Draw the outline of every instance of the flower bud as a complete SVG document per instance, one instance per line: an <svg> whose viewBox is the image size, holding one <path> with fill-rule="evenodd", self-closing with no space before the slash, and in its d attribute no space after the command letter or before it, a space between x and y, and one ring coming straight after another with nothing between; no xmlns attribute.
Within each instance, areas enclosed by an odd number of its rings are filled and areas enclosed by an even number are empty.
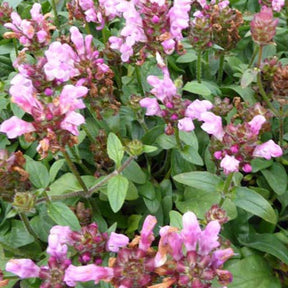
<svg viewBox="0 0 288 288"><path fill-rule="evenodd" d="M142 142L136 139L131 141L127 144L126 148L127 147L129 153L133 156L138 156L142 154L143 153L143 149L144 147Z"/></svg>
<svg viewBox="0 0 288 288"><path fill-rule="evenodd" d="M14 208L18 210L20 212L33 212L34 210L35 200L35 196L28 192L17 192L14 197L14 200L12 204Z"/></svg>

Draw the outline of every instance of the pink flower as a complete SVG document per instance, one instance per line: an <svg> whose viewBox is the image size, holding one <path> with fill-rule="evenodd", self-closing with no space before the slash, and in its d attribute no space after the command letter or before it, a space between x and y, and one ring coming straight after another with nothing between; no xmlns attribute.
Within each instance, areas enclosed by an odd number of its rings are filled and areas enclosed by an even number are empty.
<svg viewBox="0 0 288 288"><path fill-rule="evenodd" d="M85 123L85 118L80 114L73 111L67 113L65 118L64 119L61 123L61 129L67 130L68 131L77 136L79 134L78 127L79 126L84 123Z"/></svg>
<svg viewBox="0 0 288 288"><path fill-rule="evenodd" d="M29 133L35 131L33 124L20 119L18 117L14 116L9 119L4 121L1 125L0 128L0 132L6 133L8 138L12 139L22 135L26 133Z"/></svg>
<svg viewBox="0 0 288 288"><path fill-rule="evenodd" d="M59 104L61 109L61 113L64 114L67 112L70 112L79 109L85 108L85 105L82 99L78 99L84 96L88 93L88 89L86 87L82 86L65 85L60 95L59 100Z"/></svg>
<svg viewBox="0 0 288 288"><path fill-rule="evenodd" d="M113 276L113 270L112 268L104 267L97 266L93 264L88 264L90 265L82 266L78 266L71 265L67 268L65 272L64 281L68 286L72 287L76 286L76 282L81 282L94 281L96 285L100 280L109 281Z"/></svg>
<svg viewBox="0 0 288 288"><path fill-rule="evenodd" d="M226 174L230 174L230 173L239 171L239 167L240 161L238 160L233 156L225 155L225 157L221 160L220 165L220 167L224 169L224 173Z"/></svg>
<svg viewBox="0 0 288 288"><path fill-rule="evenodd" d="M285 4L285 0L272 0L272 9L277 12L280 12L283 7Z"/></svg>
<svg viewBox="0 0 288 288"><path fill-rule="evenodd" d="M189 117L192 119L196 119L200 121L202 121L201 114L210 110L213 108L213 104L210 101L206 100L201 100L203 101L196 99L198 100L193 101L187 108L185 112L185 116Z"/></svg>
<svg viewBox="0 0 288 288"><path fill-rule="evenodd" d="M67 43L63 44L59 42L53 42L49 47L49 48L45 53L46 59L47 57L47 62L44 66L44 71L47 77L47 81L51 81L55 79L62 81L67 81L71 78L75 76L79 75L79 71L74 65L74 60L77 56L71 47Z"/></svg>
<svg viewBox="0 0 288 288"><path fill-rule="evenodd" d="M28 278L40 277L39 276L40 268L30 259L10 259L6 265L6 269L7 271L15 274L21 278L23 279Z"/></svg>
<svg viewBox="0 0 288 288"><path fill-rule="evenodd" d="M268 160L272 158L270 157L278 157L282 156L283 153L281 147L274 142L273 140L270 140L260 145L257 145L253 152L253 156L256 157L262 157Z"/></svg>
<svg viewBox="0 0 288 288"><path fill-rule="evenodd" d="M139 249L146 251L150 246L154 239L153 230L157 222L156 217L151 215L148 215L145 220L143 224L140 236L139 247Z"/></svg>
<svg viewBox="0 0 288 288"><path fill-rule="evenodd" d="M192 122L191 118L186 117L184 118L183 118L179 120L178 121L178 126L179 130L189 132L193 131L195 127L193 121Z"/></svg>
<svg viewBox="0 0 288 288"><path fill-rule="evenodd" d="M234 253L232 249L230 248L226 248L228 249L221 250L217 250L213 253L212 258L213 266L217 268L221 267L226 261L234 255Z"/></svg>
<svg viewBox="0 0 288 288"><path fill-rule="evenodd" d="M47 253L57 258L65 258L67 253L68 248L66 244L71 243L72 239L71 240L70 236L72 232L69 226L61 226L57 225L53 227L52 227L48 238L48 242Z"/></svg>
<svg viewBox="0 0 288 288"><path fill-rule="evenodd" d="M141 106L142 107L147 109L145 115L150 116L155 116L153 115L160 116L161 116L161 109L158 103L157 99L153 98L146 97L139 102Z"/></svg>
<svg viewBox="0 0 288 288"><path fill-rule="evenodd" d="M249 164L248 163L244 164L244 166L242 168L242 169L245 173L249 173L252 172L252 166Z"/></svg>
<svg viewBox="0 0 288 288"><path fill-rule="evenodd" d="M251 132L254 134L258 135L260 130L262 126L266 121L266 118L264 116L260 115L257 115L249 122L248 123L250 127Z"/></svg>
<svg viewBox="0 0 288 288"><path fill-rule="evenodd" d="M205 122L201 125L201 128L209 134L211 134L219 140L221 141L224 135L224 131L222 125L222 119L220 116L216 116L214 113L210 112L203 112L205 113L201 113L201 120Z"/></svg>
<svg viewBox="0 0 288 288"><path fill-rule="evenodd" d="M125 247L129 242L129 238L126 236L125 235L112 232L110 235L109 239L107 243L107 249L112 252L118 252L121 247Z"/></svg>
<svg viewBox="0 0 288 288"><path fill-rule="evenodd" d="M44 16L41 13L41 5L38 3L34 3L31 10L30 11L31 16L33 20L37 21L39 23L43 21L44 20Z"/></svg>

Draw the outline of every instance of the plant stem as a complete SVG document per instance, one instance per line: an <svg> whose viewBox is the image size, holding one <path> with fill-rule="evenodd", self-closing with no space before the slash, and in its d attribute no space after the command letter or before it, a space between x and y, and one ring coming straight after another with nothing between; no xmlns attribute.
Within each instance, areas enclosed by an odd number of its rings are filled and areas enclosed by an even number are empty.
<svg viewBox="0 0 288 288"><path fill-rule="evenodd" d="M142 83L141 76L141 72L140 67L139 65L135 65L135 71L137 80L140 90L141 95L143 96L145 95Z"/></svg>
<svg viewBox="0 0 288 288"><path fill-rule="evenodd" d="M283 143L284 127L284 121L283 112L283 108L281 105L279 108L279 143L280 147L283 147Z"/></svg>
<svg viewBox="0 0 288 288"><path fill-rule="evenodd" d="M228 175L224 183L223 192L221 196L221 199L219 205L221 208L226 198L226 196L229 191L232 181L234 173L233 172L229 174Z"/></svg>
<svg viewBox="0 0 288 288"><path fill-rule="evenodd" d="M262 57L263 50L263 46L261 45L259 45L258 54L258 58L257 67L260 69Z"/></svg>
<svg viewBox="0 0 288 288"><path fill-rule="evenodd" d="M217 83L220 84L222 83L223 75L223 70L225 57L224 53L221 53L219 57L219 67L217 79Z"/></svg>
<svg viewBox="0 0 288 288"><path fill-rule="evenodd" d="M177 144L178 148L181 150L183 150L183 148L179 134L179 130L178 127L175 127L174 130L175 137Z"/></svg>
<svg viewBox="0 0 288 288"><path fill-rule="evenodd" d="M29 220L25 213L21 212L19 214L20 218L24 225L27 231L30 235L32 235L36 242L40 242L39 241L38 235L35 232L30 224Z"/></svg>
<svg viewBox="0 0 288 288"><path fill-rule="evenodd" d="M251 67L255 59L257 54L258 54L259 48L259 46L256 46L255 48L249 64L248 68L252 68Z"/></svg>
<svg viewBox="0 0 288 288"><path fill-rule="evenodd" d="M89 192L87 187L83 181L76 167L72 161L68 153L63 149L62 153L71 171L77 179L77 180L83 189L83 190L87 195Z"/></svg>
<svg viewBox="0 0 288 288"><path fill-rule="evenodd" d="M91 172L82 161L82 160L79 156L79 154L75 151L76 150L72 148L74 147L69 147L69 149L71 152L73 156L76 160L78 165L80 165L80 166L86 174L90 175L92 174Z"/></svg>
<svg viewBox="0 0 288 288"><path fill-rule="evenodd" d="M90 132L87 126L86 125L82 125L81 127L84 131L89 139L91 143L96 143L95 139Z"/></svg>
<svg viewBox="0 0 288 288"><path fill-rule="evenodd" d="M198 51L197 56L197 68L196 66L197 79L198 83L201 83L202 69L202 52L200 51Z"/></svg>
<svg viewBox="0 0 288 288"><path fill-rule="evenodd" d="M87 23L86 21L85 26L86 33L92 35L88 21Z"/></svg>
<svg viewBox="0 0 288 288"><path fill-rule="evenodd" d="M59 29L60 24L59 26L59 24L58 15L56 7L56 3L55 0L51 0L51 3L54 15L55 23L56 27Z"/></svg>

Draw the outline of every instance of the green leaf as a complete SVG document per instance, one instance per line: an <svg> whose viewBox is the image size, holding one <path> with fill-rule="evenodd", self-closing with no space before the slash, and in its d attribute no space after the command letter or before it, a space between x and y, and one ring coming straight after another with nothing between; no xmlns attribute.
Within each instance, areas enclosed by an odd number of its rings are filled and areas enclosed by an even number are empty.
<svg viewBox="0 0 288 288"><path fill-rule="evenodd" d="M149 145L144 145L143 148L143 152L146 153L151 153L156 151L159 149L157 147Z"/></svg>
<svg viewBox="0 0 288 288"><path fill-rule="evenodd" d="M38 161L34 161L34 160L27 156L25 156L26 162L25 166L25 170L29 173L29 179L36 188L46 188L49 184L49 173L45 165Z"/></svg>
<svg viewBox="0 0 288 288"><path fill-rule="evenodd" d="M109 133L107 141L107 151L109 158L113 160L115 163L117 168L119 168L121 166L121 162L124 155L124 150L121 142L117 136L113 132Z"/></svg>
<svg viewBox="0 0 288 288"><path fill-rule="evenodd" d="M264 234L255 234L249 235L248 239L240 239L241 244L242 244L251 248L253 248L272 255L279 259L286 264L288 264L288 250L286 246L274 235L272 234L266 233Z"/></svg>
<svg viewBox="0 0 288 288"><path fill-rule="evenodd" d="M56 161L55 161L50 168L49 173L50 173L49 182L52 183L56 177L58 172L59 172L65 162L65 159L60 159Z"/></svg>
<svg viewBox="0 0 288 288"><path fill-rule="evenodd" d="M242 76L241 81L241 87L244 88L245 88L251 84L251 83L256 81L256 76L257 78L258 71L253 68L254 69L250 68L246 70L245 71Z"/></svg>
<svg viewBox="0 0 288 288"><path fill-rule="evenodd" d="M69 226L72 230L79 230L82 228L81 227L78 220L76 216L71 210L68 206L61 202L51 202L47 204L47 212L50 218L54 221L59 225L65 226Z"/></svg>
<svg viewBox="0 0 288 288"><path fill-rule="evenodd" d="M47 193L49 196L58 195L62 195L71 192L79 190L83 189L82 188L79 183L76 177L71 173L67 173L63 175L53 183L51 184Z"/></svg>
<svg viewBox="0 0 288 288"><path fill-rule="evenodd" d="M230 86L226 86L220 89L227 94L231 94L232 93L228 90L232 90L241 96L242 99L247 103L251 104L251 105L256 103L256 100L254 96L255 93L253 89L250 87L243 88L237 85L228 85Z"/></svg>
<svg viewBox="0 0 288 288"><path fill-rule="evenodd" d="M135 183L139 184L143 184L145 183L147 178L145 173L143 172L141 168L136 161L133 160L124 170L122 173L127 179Z"/></svg>
<svg viewBox="0 0 288 288"><path fill-rule="evenodd" d="M178 212L173 210L169 212L170 222L170 226L175 227L181 230L183 228L182 219L182 215Z"/></svg>
<svg viewBox="0 0 288 288"><path fill-rule="evenodd" d="M282 164L275 162L269 169L261 170L262 173L270 186L276 194L281 195L285 193L287 188L287 176L286 171Z"/></svg>
<svg viewBox="0 0 288 288"><path fill-rule="evenodd" d="M176 200L176 205L177 209L181 212L184 213L188 211L192 211L196 214L199 219L204 219L205 215L205 214L210 208L213 204L218 203L220 202L220 198L221 198L220 194L216 193L212 193L208 191L204 190L194 189L196 188L187 187L184 192L184 198L180 200L182 201Z"/></svg>
<svg viewBox="0 0 288 288"><path fill-rule="evenodd" d="M117 175L109 180L108 182L107 189L107 194L110 205L112 209L115 213L119 211L121 208L124 202L128 190L129 182L126 178L121 175Z"/></svg>
<svg viewBox="0 0 288 288"><path fill-rule="evenodd" d="M167 150L171 149L177 146L176 140L174 135L170 135L162 134L157 138L156 142L159 146L161 148Z"/></svg>
<svg viewBox="0 0 288 288"><path fill-rule="evenodd" d="M211 95L211 91L205 84L201 83L199 83L195 80L196 81L187 82L183 88L183 90L187 91L194 94L205 96L207 96Z"/></svg>
<svg viewBox="0 0 288 288"><path fill-rule="evenodd" d="M180 153L184 160L185 160L193 164L200 165L198 166L203 166L203 164L204 164L202 159L198 152L194 147L186 145L181 151L180 149Z"/></svg>
<svg viewBox="0 0 288 288"><path fill-rule="evenodd" d="M139 197L137 188L136 187L133 183L134 182L129 181L129 184L125 200L132 201L130 200L135 200Z"/></svg>
<svg viewBox="0 0 288 288"><path fill-rule="evenodd" d="M261 170L269 167L273 164L273 160L268 160L260 158L254 158L254 160L253 158L251 162L252 168L252 172L255 173Z"/></svg>
<svg viewBox="0 0 288 288"><path fill-rule="evenodd" d="M198 139L194 131L188 132L183 131L179 131L179 135L181 140L187 145L191 146L198 151L199 146L198 143Z"/></svg>
<svg viewBox="0 0 288 288"><path fill-rule="evenodd" d="M50 217L46 215L41 214L32 218L32 219L30 222L33 229L39 237L41 241L46 242L50 233L50 229L55 225L55 223Z"/></svg>
<svg viewBox="0 0 288 288"><path fill-rule="evenodd" d="M196 52L193 50L189 50L189 51L177 58L176 63L190 63L194 62L197 58Z"/></svg>
<svg viewBox="0 0 288 288"><path fill-rule="evenodd" d="M276 225L277 221L277 217L272 207L268 201L256 192L250 189L243 187L236 187L233 189L236 194L235 193L235 197L233 200L237 207L241 208L255 215L260 217L266 221Z"/></svg>
<svg viewBox="0 0 288 288"><path fill-rule="evenodd" d="M197 189L203 190L207 192L214 193L218 190L218 186L223 183L223 182L220 177L219 177L208 172L202 172L194 171L196 172L191 172L179 174L173 177L175 181Z"/></svg>
<svg viewBox="0 0 288 288"><path fill-rule="evenodd" d="M262 256L252 255L239 261L232 262L232 264L226 266L225 268L230 271L233 275L233 283L229 284L229 288L250 288L254 287L269 288L281 288L280 282L273 274L272 270L270 266Z"/></svg>

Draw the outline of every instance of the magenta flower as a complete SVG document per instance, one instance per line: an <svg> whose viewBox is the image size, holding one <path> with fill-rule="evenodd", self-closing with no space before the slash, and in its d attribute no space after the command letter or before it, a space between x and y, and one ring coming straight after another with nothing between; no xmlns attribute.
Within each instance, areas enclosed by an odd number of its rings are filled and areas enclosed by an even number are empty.
<svg viewBox="0 0 288 288"><path fill-rule="evenodd" d="M225 155L225 157L221 160L220 165L221 168L223 168L225 174L230 174L230 173L239 171L239 167L240 161L238 160L233 156Z"/></svg>
<svg viewBox="0 0 288 288"><path fill-rule="evenodd" d="M211 134L219 140L221 141L224 135L224 131L222 125L222 119L220 116L216 116L214 113L210 112L205 112L201 114L201 120L205 122L201 125L201 128L209 134Z"/></svg>
<svg viewBox="0 0 288 288"><path fill-rule="evenodd" d="M268 160L272 158L273 157L278 157L282 156L283 152L280 146L276 144L273 140L270 140L260 145L257 145L253 152L253 156L255 157L259 157L264 158Z"/></svg>
<svg viewBox="0 0 288 288"><path fill-rule="evenodd" d="M109 239L107 243L107 250L108 250L112 252L118 252L121 247L125 247L129 242L129 238L126 236L125 235L112 232L109 237Z"/></svg>
<svg viewBox="0 0 288 288"><path fill-rule="evenodd" d="M39 276L40 268L30 259L10 259L6 265L6 269L7 271L15 274L21 278L23 279L28 278L40 277Z"/></svg>
<svg viewBox="0 0 288 288"><path fill-rule="evenodd" d="M76 286L77 282L81 282L94 281L96 285L100 280L109 281L113 276L113 270L112 268L97 266L93 264L88 264L90 265L80 266L76 267L78 266L71 265L67 268L65 272L64 281L68 286L72 287Z"/></svg>
<svg viewBox="0 0 288 288"><path fill-rule="evenodd" d="M0 126L0 132L6 133L8 138L12 139L22 135L26 133L34 132L36 130L32 123L27 122L18 118L19 117L14 116L4 121Z"/></svg>
<svg viewBox="0 0 288 288"><path fill-rule="evenodd" d="M79 126L84 123L85 123L85 118L80 114L73 111L67 113L66 116L60 125L61 129L67 130L68 131L74 135L77 136L79 135L78 126Z"/></svg>

